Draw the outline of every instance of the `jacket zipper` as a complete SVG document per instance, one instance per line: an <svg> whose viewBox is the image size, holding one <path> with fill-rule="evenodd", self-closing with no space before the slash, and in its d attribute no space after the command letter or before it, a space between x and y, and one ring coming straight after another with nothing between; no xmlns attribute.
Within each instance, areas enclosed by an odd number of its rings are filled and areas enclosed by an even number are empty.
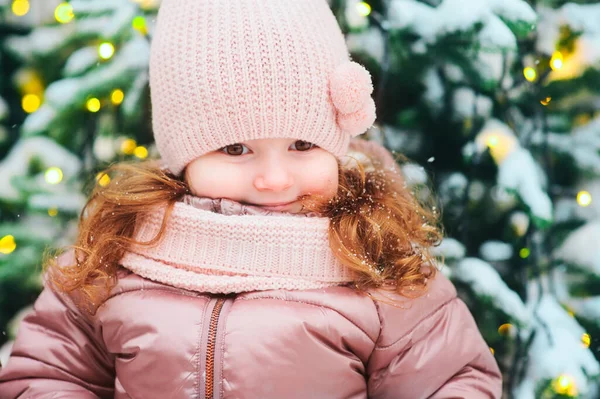
<svg viewBox="0 0 600 399"><path fill-rule="evenodd" d="M216 303L212 311L209 328L207 346L206 368L205 399L213 399L214 375L215 348L216 344L217 328L219 318L225 299L223 298L219 298Z"/></svg>

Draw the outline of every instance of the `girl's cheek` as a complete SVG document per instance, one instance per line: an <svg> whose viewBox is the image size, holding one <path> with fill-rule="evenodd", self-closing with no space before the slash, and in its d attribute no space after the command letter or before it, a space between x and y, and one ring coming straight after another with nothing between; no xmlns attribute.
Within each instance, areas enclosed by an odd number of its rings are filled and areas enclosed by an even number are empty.
<svg viewBox="0 0 600 399"><path fill-rule="evenodd" d="M311 164L310 168L304 168L305 186L305 191L308 191L314 194L319 194L332 198L337 193L338 183L338 163L332 156L331 159L325 158Z"/></svg>
<svg viewBox="0 0 600 399"><path fill-rule="evenodd" d="M244 186L242 181L244 177L239 168L228 167L223 165L211 165L207 163L206 165L198 165L190 171L189 178L190 186L194 194L198 196L204 196L213 198L228 197L234 198Z"/></svg>

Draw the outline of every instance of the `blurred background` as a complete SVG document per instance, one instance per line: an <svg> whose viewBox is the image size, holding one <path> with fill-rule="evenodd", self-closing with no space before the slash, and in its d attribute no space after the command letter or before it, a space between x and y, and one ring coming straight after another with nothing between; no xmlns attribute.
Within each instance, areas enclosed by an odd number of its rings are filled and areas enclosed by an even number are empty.
<svg viewBox="0 0 600 399"><path fill-rule="evenodd" d="M374 79L378 121L364 136L410 158L401 168L414 193L421 198L436 197L447 235L435 253L443 258L442 272L450 277L468 305L503 372L506 398L600 398L600 129L600 1L521 0L329 0L355 60L367 66ZM152 140L147 66L155 16L161 0L0 0L0 347L0 361L6 361L21 317L26 314L42 287L40 261L45 249L70 245L75 237L79 214L92 187L109 183L99 172L113 162L158 157Z"/></svg>

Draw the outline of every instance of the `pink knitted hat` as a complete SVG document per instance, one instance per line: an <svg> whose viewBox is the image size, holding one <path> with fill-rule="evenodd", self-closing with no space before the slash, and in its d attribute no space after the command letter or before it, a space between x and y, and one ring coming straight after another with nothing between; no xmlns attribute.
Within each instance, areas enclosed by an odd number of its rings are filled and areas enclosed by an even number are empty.
<svg viewBox="0 0 600 399"><path fill-rule="evenodd" d="M364 67L351 61L342 33L326 0L162 0L151 49L150 78L154 136L162 160L172 173L179 175L188 163L200 156L225 146L253 139L270 138L294 138L314 143L339 157L346 154L350 137L362 134L375 121L375 105L371 97L373 89L370 75Z"/></svg>

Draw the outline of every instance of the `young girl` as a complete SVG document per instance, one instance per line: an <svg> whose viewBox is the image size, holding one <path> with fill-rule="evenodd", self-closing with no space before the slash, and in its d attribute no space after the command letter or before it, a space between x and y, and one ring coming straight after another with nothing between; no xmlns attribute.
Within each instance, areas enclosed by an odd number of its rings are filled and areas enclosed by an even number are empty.
<svg viewBox="0 0 600 399"><path fill-rule="evenodd" d="M108 186L95 188L81 216L80 233L73 250L47 261L47 287L36 302L34 312L22 322L10 360L0 374L0 398L324 398L498 398L501 394L500 372L473 319L449 281L436 270L427 249L441 239L434 214L419 205L405 187L392 156L376 144L353 139L375 121L371 79L365 69L350 61L342 34L325 0L163 0L154 37L150 67L154 132L162 163L115 164L105 172L113 179Z"/></svg>

